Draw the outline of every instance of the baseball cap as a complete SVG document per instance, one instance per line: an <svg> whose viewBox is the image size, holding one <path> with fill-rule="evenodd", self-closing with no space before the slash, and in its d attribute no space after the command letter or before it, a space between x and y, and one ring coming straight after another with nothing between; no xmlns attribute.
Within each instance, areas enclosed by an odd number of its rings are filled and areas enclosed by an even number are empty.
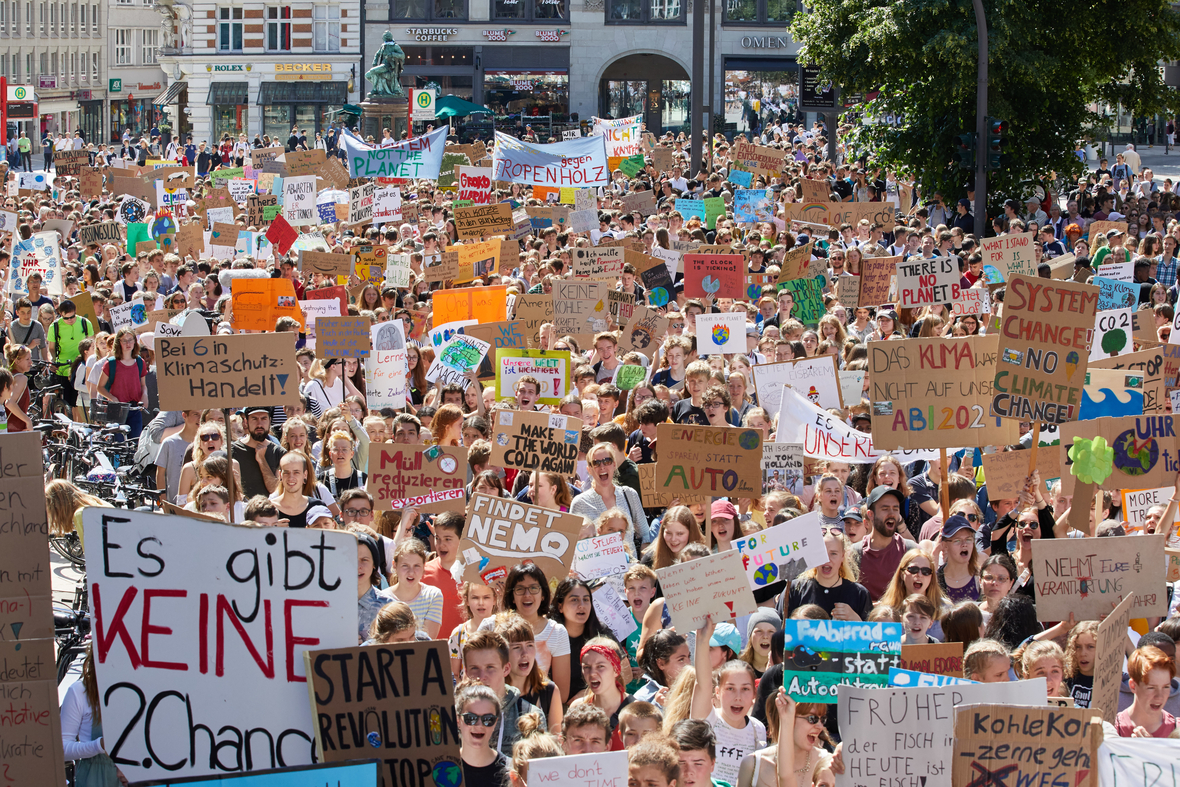
<svg viewBox="0 0 1180 787"><path fill-rule="evenodd" d="M721 517L735 519L739 516L736 508L731 502L724 500L720 500L712 503L711 512L711 517Z"/></svg>
<svg viewBox="0 0 1180 787"><path fill-rule="evenodd" d="M306 512L305 520L308 527L312 527L318 520L327 517L335 526L335 520L329 509L325 506L319 505L312 505Z"/></svg>
<svg viewBox="0 0 1180 787"><path fill-rule="evenodd" d="M726 622L722 622L717 624L709 642L710 646L723 647L727 647L736 654L742 651L741 637L737 629L733 624Z"/></svg>
<svg viewBox="0 0 1180 787"><path fill-rule="evenodd" d="M904 505L905 499L901 492L891 487L883 485L880 485L872 490L865 502L865 508L870 509L885 496L892 495L897 499L899 505Z"/></svg>
<svg viewBox="0 0 1180 787"><path fill-rule="evenodd" d="M1105 237L1108 239L1119 236L1124 234L1119 228L1114 228L1109 230L1105 233Z"/></svg>
<svg viewBox="0 0 1180 787"><path fill-rule="evenodd" d="M949 517L942 527L941 533L943 538L948 539L952 537L959 531L964 529L973 530L969 522L966 517L960 514L956 514Z"/></svg>
<svg viewBox="0 0 1180 787"><path fill-rule="evenodd" d="M863 516L859 508L852 506L842 507L838 512L838 517L841 519L850 519L859 522L863 522Z"/></svg>
<svg viewBox="0 0 1180 787"><path fill-rule="evenodd" d="M268 417L272 417L273 413L271 408L266 406L251 406L243 409L243 417L247 418L254 413L264 413L268 415Z"/></svg>

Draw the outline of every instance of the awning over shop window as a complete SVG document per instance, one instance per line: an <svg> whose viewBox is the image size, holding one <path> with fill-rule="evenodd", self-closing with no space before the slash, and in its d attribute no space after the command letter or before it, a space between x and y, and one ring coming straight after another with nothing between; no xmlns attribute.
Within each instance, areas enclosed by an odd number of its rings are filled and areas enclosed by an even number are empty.
<svg viewBox="0 0 1180 787"><path fill-rule="evenodd" d="M235 106L248 104L248 82L212 82L210 88L207 99L207 105Z"/></svg>
<svg viewBox="0 0 1180 787"><path fill-rule="evenodd" d="M319 104L342 105L347 101L347 83L343 81L285 81L283 82L263 82L259 93L258 106L266 106L280 104Z"/></svg>
<svg viewBox="0 0 1180 787"><path fill-rule="evenodd" d="M157 105L166 106L171 104L176 100L180 93L188 84L184 81L177 81L171 83L167 88L154 99L153 103Z"/></svg>

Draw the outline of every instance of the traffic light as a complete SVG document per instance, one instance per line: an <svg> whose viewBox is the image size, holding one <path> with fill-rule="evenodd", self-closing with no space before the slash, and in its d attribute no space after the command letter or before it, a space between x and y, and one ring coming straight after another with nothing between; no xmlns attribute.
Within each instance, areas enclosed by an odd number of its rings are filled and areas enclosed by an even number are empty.
<svg viewBox="0 0 1180 787"><path fill-rule="evenodd" d="M997 170L1005 168L1009 162L1010 158L1004 151L1008 144L1006 137L1010 126L1007 121L989 117L987 121L987 159L986 163L989 170Z"/></svg>
<svg viewBox="0 0 1180 787"><path fill-rule="evenodd" d="M975 161L977 138L975 134L969 133L956 136L956 150L954 154L954 160L960 169L975 170Z"/></svg>

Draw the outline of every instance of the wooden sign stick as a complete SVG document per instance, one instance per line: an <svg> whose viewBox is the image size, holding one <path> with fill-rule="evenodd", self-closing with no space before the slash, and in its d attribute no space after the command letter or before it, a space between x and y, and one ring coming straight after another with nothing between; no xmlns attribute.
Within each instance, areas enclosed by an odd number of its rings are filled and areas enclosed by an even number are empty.
<svg viewBox="0 0 1180 787"><path fill-rule="evenodd" d="M944 524L949 518L949 480L948 457L946 448L939 448L940 466L940 474L941 478L940 485L940 505Z"/></svg>

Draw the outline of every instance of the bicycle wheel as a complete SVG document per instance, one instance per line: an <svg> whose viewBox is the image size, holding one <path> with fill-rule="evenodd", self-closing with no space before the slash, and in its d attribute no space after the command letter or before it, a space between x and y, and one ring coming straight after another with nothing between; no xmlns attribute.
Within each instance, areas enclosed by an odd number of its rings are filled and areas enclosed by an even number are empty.
<svg viewBox="0 0 1180 787"><path fill-rule="evenodd" d="M57 553L81 569L85 569L85 557L82 543L76 532L72 531L64 536L50 536L50 544Z"/></svg>

